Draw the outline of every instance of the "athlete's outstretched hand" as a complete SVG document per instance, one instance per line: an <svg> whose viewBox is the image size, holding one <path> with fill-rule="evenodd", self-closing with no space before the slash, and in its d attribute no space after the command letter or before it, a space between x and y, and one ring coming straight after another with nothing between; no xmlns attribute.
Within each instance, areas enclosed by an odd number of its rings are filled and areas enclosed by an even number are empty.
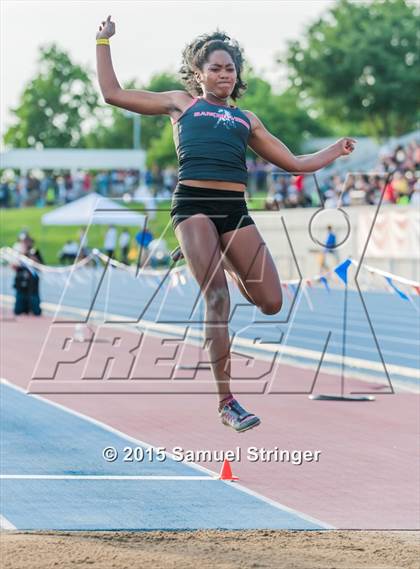
<svg viewBox="0 0 420 569"><path fill-rule="evenodd" d="M354 138L345 137L340 139L335 143L338 147L340 151L340 155L349 155L354 149L357 142Z"/></svg>
<svg viewBox="0 0 420 569"><path fill-rule="evenodd" d="M101 25L99 26L99 30L96 35L96 39L104 38L108 38L112 37L115 33L115 23L111 21L111 16L109 15L106 20L107 21L102 21Z"/></svg>

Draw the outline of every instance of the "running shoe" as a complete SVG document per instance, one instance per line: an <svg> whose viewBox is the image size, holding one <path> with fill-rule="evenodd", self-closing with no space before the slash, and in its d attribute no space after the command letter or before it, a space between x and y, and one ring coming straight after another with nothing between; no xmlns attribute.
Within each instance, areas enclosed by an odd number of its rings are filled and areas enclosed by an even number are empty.
<svg viewBox="0 0 420 569"><path fill-rule="evenodd" d="M232 397L232 398L226 401L219 412L219 415L224 425L231 427L238 432L242 432L255 427L259 425L261 422L259 418L253 414L248 412L240 405L236 399Z"/></svg>

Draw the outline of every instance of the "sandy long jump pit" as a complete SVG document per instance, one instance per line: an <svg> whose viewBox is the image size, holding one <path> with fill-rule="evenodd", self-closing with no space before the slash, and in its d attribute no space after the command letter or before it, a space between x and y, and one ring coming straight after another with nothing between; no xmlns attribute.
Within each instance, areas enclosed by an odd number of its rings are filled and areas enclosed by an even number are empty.
<svg viewBox="0 0 420 569"><path fill-rule="evenodd" d="M36 569L48 569L56 567L86 567L106 569L124 569L153 566L160 569L175 569L179 567L190 569L201 567L205 569L270 568L305 569L397 569L404 568L417 569L419 565L419 540L416 532L382 532L336 531L320 532L255 530L231 532L198 530L193 532L164 532L160 531L144 532L74 532L10 533L6 536L2 533L2 566L6 569L29 567Z"/></svg>

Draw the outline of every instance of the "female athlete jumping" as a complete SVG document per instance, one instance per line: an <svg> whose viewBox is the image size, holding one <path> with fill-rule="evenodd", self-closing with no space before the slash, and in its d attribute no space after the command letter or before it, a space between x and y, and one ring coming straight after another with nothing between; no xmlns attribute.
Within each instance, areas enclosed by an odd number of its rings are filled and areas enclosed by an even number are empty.
<svg viewBox="0 0 420 569"><path fill-rule="evenodd" d="M278 314L282 305L281 285L275 265L268 249L247 209L245 194L247 180L246 151L248 146L265 160L287 171L305 173L313 172L352 152L356 141L346 137L314 154L296 156L278 139L269 133L255 114L229 104L229 99L236 101L247 88L241 77L243 63L242 48L222 32L199 36L184 49L181 75L186 87L185 91L154 92L122 89L114 72L108 39L115 34L115 25L109 16L99 27L97 35L97 70L100 87L106 103L145 115L168 114L173 124L174 137L179 163L179 182L173 194L171 213L172 224L183 255L205 299L205 337L219 398L219 414L223 423L241 433L260 424L260 419L243 408L232 395L230 384L230 346L228 324L230 301L225 270L232 276L244 297L266 314Z"/></svg>

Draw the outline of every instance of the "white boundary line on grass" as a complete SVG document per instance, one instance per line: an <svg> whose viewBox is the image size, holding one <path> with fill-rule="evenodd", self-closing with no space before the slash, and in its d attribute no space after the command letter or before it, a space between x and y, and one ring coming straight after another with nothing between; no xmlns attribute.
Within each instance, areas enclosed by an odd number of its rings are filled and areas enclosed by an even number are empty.
<svg viewBox="0 0 420 569"><path fill-rule="evenodd" d="M290 513L324 529L337 529L329 524L297 510L288 507L278 502L266 497L235 482L232 482L219 480L219 482L226 483L235 489L250 495L281 511ZM143 447L155 449L151 444L146 443L112 427L101 421L95 419L65 406L35 394L30 394L30 396L59 409L73 415L116 435L128 441L133 442ZM192 462L181 461L184 464L211 476L210 481L219 475L207 468ZM23 394L28 395L27 391L4 378L0 378L1 383ZM166 453L168 457L174 459L174 456L170 453Z"/></svg>

